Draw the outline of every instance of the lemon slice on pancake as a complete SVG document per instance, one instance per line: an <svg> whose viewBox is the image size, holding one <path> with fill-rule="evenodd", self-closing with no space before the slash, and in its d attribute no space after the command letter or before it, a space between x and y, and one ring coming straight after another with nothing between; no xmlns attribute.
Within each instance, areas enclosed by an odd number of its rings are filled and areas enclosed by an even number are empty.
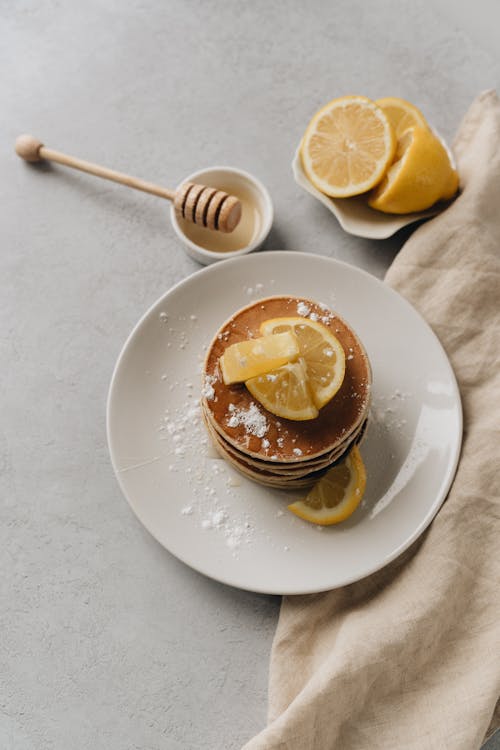
<svg viewBox="0 0 500 750"><path fill-rule="evenodd" d="M307 420L316 418L319 412L314 402L307 377L307 367L303 358L299 358L296 362L291 362L269 373L252 378L244 383L254 398L258 400L268 411L280 417L297 421Z"/></svg>
<svg viewBox="0 0 500 750"><path fill-rule="evenodd" d="M314 404L318 410L324 406L333 398L340 388L344 379L346 363L344 350L341 344L328 328L321 323L304 317L283 317L264 321L260 327L261 334L266 335L281 333L289 331L294 333L298 341L300 356L305 362L308 384Z"/></svg>
<svg viewBox="0 0 500 750"><path fill-rule="evenodd" d="M345 373L345 355L342 345L327 327L318 322L302 317L283 317L264 321L260 327L261 338L239 342L229 347L219 359L225 385L244 381L248 390L266 409L277 416L296 421L313 419L318 416L319 410L331 400L342 385Z"/></svg>

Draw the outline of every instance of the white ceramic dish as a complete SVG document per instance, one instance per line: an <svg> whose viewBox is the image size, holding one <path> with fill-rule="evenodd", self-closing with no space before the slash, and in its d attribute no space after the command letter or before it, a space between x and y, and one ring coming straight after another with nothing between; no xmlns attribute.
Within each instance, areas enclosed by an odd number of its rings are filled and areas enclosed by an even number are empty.
<svg viewBox="0 0 500 750"><path fill-rule="evenodd" d="M177 235L188 255L203 265L208 265L221 260L225 260L247 254L260 248L269 234L273 220L273 204L269 193L261 181L249 173L232 167L218 166L203 169L189 175L182 182L193 182L224 190L239 197L241 193L251 196L252 202L259 217L257 230L250 242L240 249L229 252L216 252L207 249L186 236L185 232L175 213L175 209L172 203L170 216L173 227Z"/></svg>
<svg viewBox="0 0 500 750"><path fill-rule="evenodd" d="M449 203L439 203L425 211L401 215L385 214L369 207L364 196L340 199L330 198L319 191L309 180L303 169L300 157L300 143L292 162L292 169L295 181L302 188L316 198L332 212L345 232L360 237L374 239L385 239L393 235L402 228L423 219L438 215ZM453 165L455 166L453 155L442 138L440 139L447 150Z"/></svg>
<svg viewBox="0 0 500 750"><path fill-rule="evenodd" d="M108 440L113 466L124 495L141 522L166 549L193 568L217 580L244 589L273 594L293 594L317 592L348 584L376 571L401 554L428 526L445 498L455 472L461 444L462 423L459 393L452 369L437 338L413 307L386 285L355 267L308 253L269 252L228 261L200 271L171 289L151 307L130 335L120 355L110 385L107 414ZM322 530L291 515L285 505L298 494L267 489L242 477L213 453L196 412L203 350L223 321L251 300L275 294L301 295L322 301L344 316L354 327L366 346L373 368L373 405L369 427L362 449L368 476L367 491L360 507L348 521Z"/></svg>

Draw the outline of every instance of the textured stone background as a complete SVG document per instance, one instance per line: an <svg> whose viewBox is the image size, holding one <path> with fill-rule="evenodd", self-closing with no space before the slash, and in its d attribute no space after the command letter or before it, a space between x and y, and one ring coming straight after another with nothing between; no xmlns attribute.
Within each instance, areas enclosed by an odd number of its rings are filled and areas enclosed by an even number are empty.
<svg viewBox="0 0 500 750"><path fill-rule="evenodd" d="M114 361L133 323L163 291L198 268L177 245L163 201L58 168L31 168L19 162L11 149L16 134L30 131L53 146L172 186L200 166L223 162L253 171L267 184L275 200L276 220L266 248L306 250L346 260L381 276L408 233L377 243L346 236L325 209L294 186L289 166L293 150L310 115L332 96L359 92L370 96L401 95L417 103L445 136L451 137L474 95L499 83L497 4L490 0L459 8L450 0L422 4L403 0L315 2L268 2L89 0L84 3L43 0L0 0L1 228L0 352L3 400L0 427L0 587L0 749L5 750L93 749L126 750L236 749L264 724L268 657L280 600L229 589L190 571L157 545L141 527L120 495L108 458L105 437L105 399Z"/></svg>

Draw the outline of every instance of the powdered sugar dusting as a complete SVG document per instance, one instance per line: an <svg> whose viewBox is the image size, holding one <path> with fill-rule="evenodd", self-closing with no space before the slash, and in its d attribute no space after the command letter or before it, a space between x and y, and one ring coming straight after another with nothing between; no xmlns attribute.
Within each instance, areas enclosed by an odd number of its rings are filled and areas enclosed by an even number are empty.
<svg viewBox="0 0 500 750"><path fill-rule="evenodd" d="M165 409L160 421L154 428L163 450L163 455L168 458L165 468L169 473L182 475L182 482L189 494L177 511L186 524L196 524L203 533L218 535L231 556L237 557L244 548L251 546L255 539L257 531L255 524L247 511L236 510L238 497L245 480L216 453L203 425L200 406L188 400L192 392L192 383L180 383L175 380L175 389L178 399L176 406ZM165 503L172 502L166 486Z"/></svg>
<svg viewBox="0 0 500 750"><path fill-rule="evenodd" d="M397 431L402 431L405 427L408 421L401 414L401 405L406 399L411 397L412 394L395 390L395 392L389 396L378 395L373 401L371 412L371 419L381 427L383 427L392 432Z"/></svg>
<svg viewBox="0 0 500 750"><path fill-rule="evenodd" d="M321 322L327 326L335 317L326 304L320 302L318 306L324 314L320 315L314 311L312 309L310 305L303 301L297 301L297 313L302 317L308 318L314 322Z"/></svg>
<svg viewBox="0 0 500 750"><path fill-rule="evenodd" d="M208 400L215 400L215 390L213 386L217 381L218 379L216 375L212 375L206 374L204 380L202 388L202 396Z"/></svg>
<svg viewBox="0 0 500 750"><path fill-rule="evenodd" d="M297 304L297 311L298 315L302 317L306 317L310 314L311 310L310 306L305 303L306 302L300 301Z"/></svg>
<svg viewBox="0 0 500 750"><path fill-rule="evenodd" d="M264 288L264 284L260 282L256 282L254 286L245 286L244 289L245 293L249 296L259 295L263 292ZM274 283L274 279L269 282L272 286Z"/></svg>
<svg viewBox="0 0 500 750"><path fill-rule="evenodd" d="M241 409L230 403L228 408L230 415L227 420L227 425L233 429L241 425L243 426L247 434L254 435L259 438L263 438L269 428L267 420L265 416L252 400L248 409Z"/></svg>

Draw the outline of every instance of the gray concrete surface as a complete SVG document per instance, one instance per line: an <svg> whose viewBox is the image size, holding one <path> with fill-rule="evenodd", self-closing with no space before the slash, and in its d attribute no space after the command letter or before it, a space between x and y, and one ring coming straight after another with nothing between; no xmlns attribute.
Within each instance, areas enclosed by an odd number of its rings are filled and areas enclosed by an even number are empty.
<svg viewBox="0 0 500 750"><path fill-rule="evenodd" d="M417 103L445 136L450 137L475 94L500 83L493 2L477 2L456 12L452 2L416 3L406 0L315 2L202 2L90 0L84 3L49 0L0 1L1 223L1 306L2 418L0 426L0 565L2 570L0 620L0 749L5 750L93 749L126 750L236 749L264 724L269 651L280 600L225 588L191 571L158 546L141 527L122 498L109 464L105 438L105 397L115 359L133 323L163 291L198 268L175 242L162 201L57 168L29 168L14 157L11 146L17 133L30 131L55 147L170 185L204 164L226 163L253 171L267 184L275 200L276 220L266 248L307 250L352 262L381 277L409 232L380 243L345 236L329 213L294 185L288 164L309 115L332 96L360 92L369 96L400 95ZM498 737L485 747L500 749Z"/></svg>

